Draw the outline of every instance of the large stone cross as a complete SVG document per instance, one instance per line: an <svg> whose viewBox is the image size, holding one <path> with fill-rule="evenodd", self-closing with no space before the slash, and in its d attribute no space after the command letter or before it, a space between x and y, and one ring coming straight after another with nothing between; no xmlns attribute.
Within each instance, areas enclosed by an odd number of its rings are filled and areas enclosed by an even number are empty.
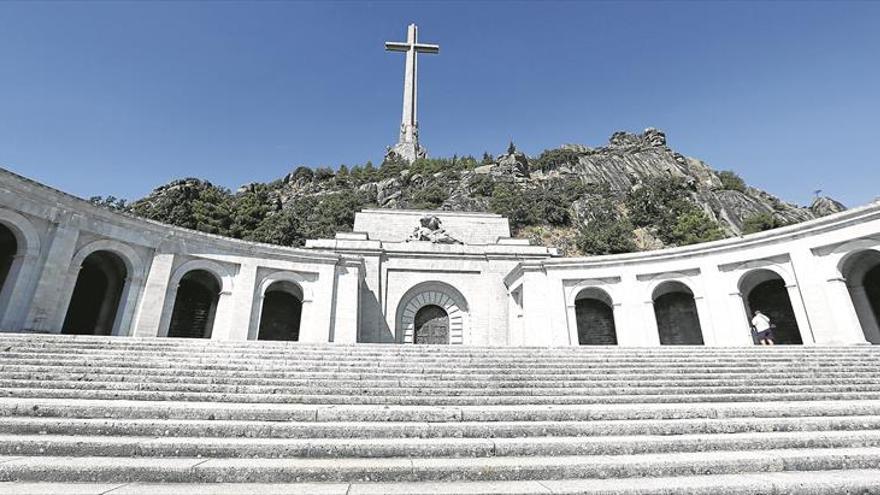
<svg viewBox="0 0 880 495"><path fill-rule="evenodd" d="M407 42L385 42L386 51L406 52L403 107L402 119L398 144L391 150L410 162L426 154L419 145L418 137L417 102L417 53L430 53L435 54L439 53L439 45L418 43L418 27L414 24L409 24L408 29Z"/></svg>

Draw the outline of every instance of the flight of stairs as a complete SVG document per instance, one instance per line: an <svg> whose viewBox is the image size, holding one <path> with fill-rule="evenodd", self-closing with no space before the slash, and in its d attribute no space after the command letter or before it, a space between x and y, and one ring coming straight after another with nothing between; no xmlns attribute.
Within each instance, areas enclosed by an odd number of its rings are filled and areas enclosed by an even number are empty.
<svg viewBox="0 0 880 495"><path fill-rule="evenodd" d="M214 342L201 340L0 334L0 493L121 494L209 493L410 494L568 493L605 494L880 494L880 349L870 347L636 348L491 348L383 345L334 346L273 342Z"/></svg>

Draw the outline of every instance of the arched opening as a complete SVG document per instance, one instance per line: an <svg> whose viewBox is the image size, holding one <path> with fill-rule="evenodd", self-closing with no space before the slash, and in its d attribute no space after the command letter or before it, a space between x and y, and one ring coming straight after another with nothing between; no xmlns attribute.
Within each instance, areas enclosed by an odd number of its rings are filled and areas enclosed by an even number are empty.
<svg viewBox="0 0 880 495"><path fill-rule="evenodd" d="M168 335L170 337L201 338L210 338L222 284L215 276L206 270L194 270L185 274L180 281L174 303Z"/></svg>
<svg viewBox="0 0 880 495"><path fill-rule="evenodd" d="M414 339L414 344L449 344L450 323L448 313L442 307L435 305L426 305L419 309L415 316L414 323L415 332Z"/></svg>
<svg viewBox="0 0 880 495"><path fill-rule="evenodd" d="M395 325L395 340L401 343L431 343L457 345L463 344L469 319L469 307L466 299L456 288L444 282L436 281L427 281L415 285L404 293L397 306ZM428 306L434 306L443 311L442 315L435 309L421 311ZM429 327L424 327L424 323L436 319ZM416 335L421 327L421 339ZM445 333L443 329L443 321L445 321ZM422 317L417 321L419 313Z"/></svg>
<svg viewBox="0 0 880 495"><path fill-rule="evenodd" d="M785 282L779 274L771 270L761 269L749 273L741 280L739 289L742 296L748 319L751 320L755 311L760 311L767 316L775 327L773 331L775 344L786 344L799 345L803 343L800 331Z"/></svg>
<svg viewBox="0 0 880 495"><path fill-rule="evenodd" d="M849 292L866 340L874 344L880 344L880 252L872 250L867 250L849 256L841 268L841 272L846 281Z"/></svg>
<svg viewBox="0 0 880 495"><path fill-rule="evenodd" d="M578 335L578 341L580 345L617 345L617 340L612 301L609 295L600 289L592 288L582 290L576 297L575 304L575 312Z"/></svg>
<svg viewBox="0 0 880 495"><path fill-rule="evenodd" d="M698 313L693 293L685 284L675 281L661 283L653 292L653 303L660 341L661 345L704 345Z"/></svg>
<svg viewBox="0 0 880 495"><path fill-rule="evenodd" d="M109 251L95 251L87 256L82 262L62 327L62 334L81 334L110 335L113 330L127 275L125 264L119 256Z"/></svg>
<svg viewBox="0 0 880 495"><path fill-rule="evenodd" d="M7 280L11 271L13 263L18 252L18 243L14 233L5 225L0 222L0 294L5 289Z"/></svg>
<svg viewBox="0 0 880 495"><path fill-rule="evenodd" d="M265 291L262 305L258 335L258 340L295 341L299 339L300 324L301 320L303 292L297 284L287 281L278 281L271 284Z"/></svg>

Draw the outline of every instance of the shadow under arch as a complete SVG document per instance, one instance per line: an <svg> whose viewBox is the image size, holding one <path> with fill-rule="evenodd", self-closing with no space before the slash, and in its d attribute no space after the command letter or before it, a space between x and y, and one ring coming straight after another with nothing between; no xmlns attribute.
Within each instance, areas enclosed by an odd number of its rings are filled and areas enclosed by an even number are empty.
<svg viewBox="0 0 880 495"><path fill-rule="evenodd" d="M575 297L575 315L579 345L617 345L616 325L615 324L612 297L605 291L596 287L587 287L579 291Z"/></svg>
<svg viewBox="0 0 880 495"><path fill-rule="evenodd" d="M123 258L114 252L106 250L96 250L85 256L79 265L75 284L67 308L61 329L63 334L111 335L118 316L129 271Z"/></svg>
<svg viewBox="0 0 880 495"><path fill-rule="evenodd" d="M167 336L172 337L195 338L210 338L212 334L214 321L221 291L222 283L215 274L203 269L194 269L187 272L181 277L176 293Z"/></svg>
<svg viewBox="0 0 880 495"><path fill-rule="evenodd" d="M685 283L675 280L668 280L657 285L652 292L652 299L659 337L661 345L703 345L704 341L700 322L693 291Z"/></svg>
<svg viewBox="0 0 880 495"><path fill-rule="evenodd" d="M838 267L841 274L844 279L860 324L866 340L873 344L880 344L880 251L873 249L861 249L848 254L841 259Z"/></svg>
<svg viewBox="0 0 880 495"><path fill-rule="evenodd" d="M298 341L302 316L304 293L303 288L297 283L291 280L275 280L268 285L263 292L262 303L260 310L257 340L292 341Z"/></svg>
<svg viewBox="0 0 880 495"><path fill-rule="evenodd" d="M779 344L802 345L803 340L787 287L790 281L785 280L784 275L774 270L766 268L760 268L749 271L742 275L738 283L738 289L742 297L748 321L752 319L756 310L761 312L767 316L775 327L774 332L774 343Z"/></svg>

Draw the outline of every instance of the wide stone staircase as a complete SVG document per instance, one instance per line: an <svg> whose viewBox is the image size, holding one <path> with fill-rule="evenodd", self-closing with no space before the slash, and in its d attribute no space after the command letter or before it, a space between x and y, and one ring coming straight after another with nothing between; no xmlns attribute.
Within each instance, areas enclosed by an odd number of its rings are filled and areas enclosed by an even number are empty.
<svg viewBox="0 0 880 495"><path fill-rule="evenodd" d="M868 347L637 348L492 348L380 345L337 346L271 342L215 342L196 340L0 334L0 493L121 494L209 493L396 494L582 493L591 494L880 494L880 349Z"/></svg>

